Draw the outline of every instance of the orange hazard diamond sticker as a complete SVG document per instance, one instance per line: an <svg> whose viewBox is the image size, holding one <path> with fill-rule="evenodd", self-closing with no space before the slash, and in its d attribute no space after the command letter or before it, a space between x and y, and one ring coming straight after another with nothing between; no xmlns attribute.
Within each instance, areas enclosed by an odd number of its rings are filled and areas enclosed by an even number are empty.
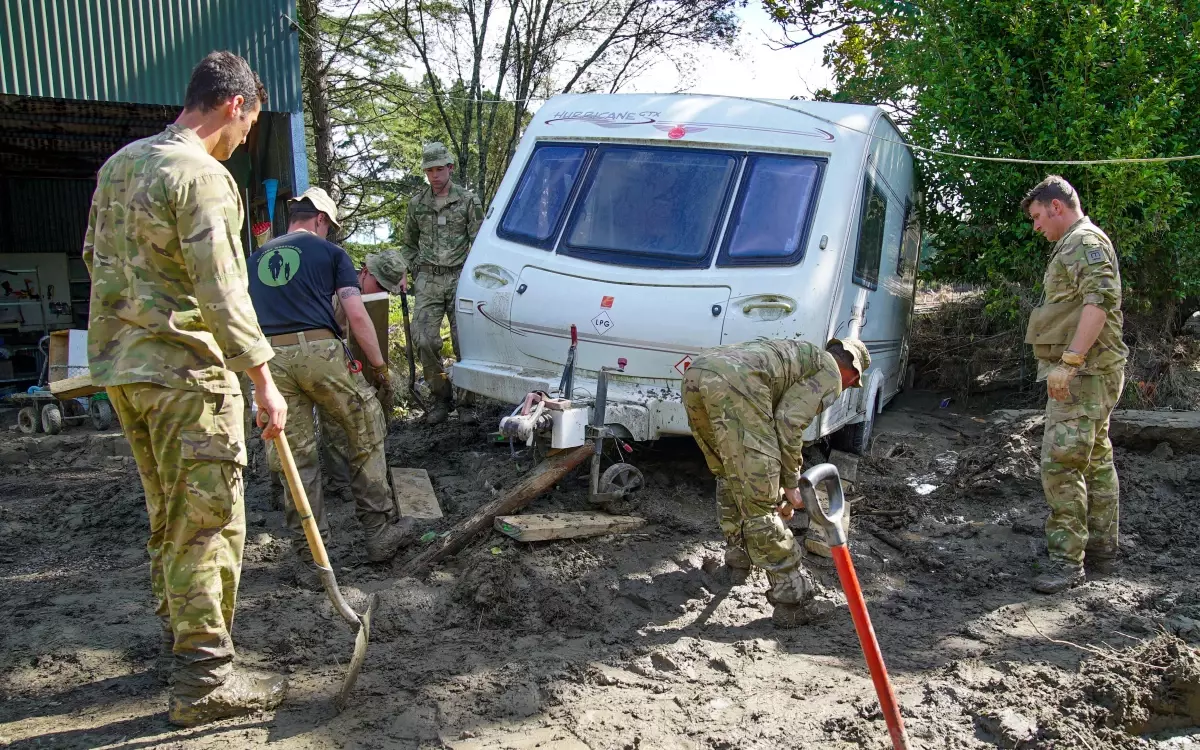
<svg viewBox="0 0 1200 750"><path fill-rule="evenodd" d="M691 355L687 355L677 363L676 363L674 367L681 375L685 373L687 369L691 366L693 359Z"/></svg>

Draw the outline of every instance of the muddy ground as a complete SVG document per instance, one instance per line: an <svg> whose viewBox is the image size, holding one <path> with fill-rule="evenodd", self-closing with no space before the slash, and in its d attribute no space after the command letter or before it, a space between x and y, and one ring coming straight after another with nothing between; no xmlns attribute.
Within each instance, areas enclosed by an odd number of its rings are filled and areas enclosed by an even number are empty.
<svg viewBox="0 0 1200 750"><path fill-rule="evenodd" d="M332 501L332 554L344 587L381 593L383 603L353 706L339 715L331 707L353 640L320 594L299 591L286 582L287 545L269 484L255 466L247 474L248 542L234 637L244 664L291 673L291 696L278 712L179 732L166 724L166 692L151 672L157 644L144 545L146 518L138 477L122 437L75 427L54 438L0 435L0 746L19 748L336 748L572 749L681 748L885 748L887 735L846 609L822 623L787 632L772 629L761 574L727 592L706 571L705 560L719 555L711 478L691 440L667 440L635 448L631 458L647 475L639 512L651 522L636 534L577 541L521 545L493 533L421 578L398 577L403 564L367 565L350 503ZM918 392L901 397L883 414L853 497L851 548L915 748L1094 748L1200 747L1200 660L1187 644L1200 639L1200 570L1197 566L1199 455L1118 448L1125 560L1117 573L1057 596L1036 596L1027 584L1044 559L1041 525L1046 515L1035 466L1040 424L939 407L940 396ZM448 523L466 516L529 468L531 456L485 440L494 418L475 428L396 422L387 441L391 465L428 468ZM532 509L586 509L582 471L536 502ZM812 557L812 568L827 585L837 586L829 562Z"/></svg>

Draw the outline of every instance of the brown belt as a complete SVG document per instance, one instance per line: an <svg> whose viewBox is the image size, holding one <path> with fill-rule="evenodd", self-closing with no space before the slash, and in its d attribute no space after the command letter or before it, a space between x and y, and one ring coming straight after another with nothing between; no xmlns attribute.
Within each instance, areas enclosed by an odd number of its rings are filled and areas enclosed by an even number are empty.
<svg viewBox="0 0 1200 750"><path fill-rule="evenodd" d="M434 273L439 273L460 272L464 265L450 266L444 266L429 264L417 264L417 268L418 272L428 271Z"/></svg>
<svg viewBox="0 0 1200 750"><path fill-rule="evenodd" d="M269 337L269 341L272 346L279 346L298 345L300 341L301 334L307 342L311 342L338 338L333 332L327 329L311 329L309 330L295 333L283 334Z"/></svg>

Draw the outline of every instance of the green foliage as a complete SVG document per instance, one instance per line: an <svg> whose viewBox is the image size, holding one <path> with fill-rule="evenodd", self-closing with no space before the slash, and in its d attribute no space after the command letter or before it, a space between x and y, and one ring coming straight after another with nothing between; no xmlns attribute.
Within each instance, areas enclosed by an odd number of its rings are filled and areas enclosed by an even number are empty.
<svg viewBox="0 0 1200 750"><path fill-rule="evenodd" d="M838 91L822 93L834 100L881 103L890 107L914 144L962 153L1036 159L1090 159L1200 154L1200 0L1099 0L1085 4L1064 0L935 0L921 3L919 13L878 3L803 3L814 13L849 8L822 21L847 24L838 40L826 46L826 60L834 72ZM1128 307L1172 306L1179 299L1200 295L1200 162L1079 167L1051 167L977 162L942 156L919 155L927 197L925 223L935 254L928 265L933 278L995 284L1003 281L1039 284L1050 249L1018 209L1023 194L1049 172L1063 174L1080 192L1086 212L1111 236L1120 254Z"/></svg>

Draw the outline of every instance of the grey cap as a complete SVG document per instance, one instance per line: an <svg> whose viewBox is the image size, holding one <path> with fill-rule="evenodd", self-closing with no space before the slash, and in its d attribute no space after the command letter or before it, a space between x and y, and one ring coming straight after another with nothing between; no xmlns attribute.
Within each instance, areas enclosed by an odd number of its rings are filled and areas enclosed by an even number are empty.
<svg viewBox="0 0 1200 750"><path fill-rule="evenodd" d="M422 157L422 170L453 164L454 160L445 145L440 142L432 142L424 145Z"/></svg>
<svg viewBox="0 0 1200 750"><path fill-rule="evenodd" d="M317 210L326 214L332 225L340 229L341 225L338 218L338 209L336 204L324 189L315 186L309 188L299 196L292 198L288 201L289 205L302 201L307 199Z"/></svg>
<svg viewBox="0 0 1200 750"><path fill-rule="evenodd" d="M365 259L365 265L367 269L383 288L392 293L399 293L401 283L405 270L405 264L399 252L395 250L386 250L367 255Z"/></svg>

